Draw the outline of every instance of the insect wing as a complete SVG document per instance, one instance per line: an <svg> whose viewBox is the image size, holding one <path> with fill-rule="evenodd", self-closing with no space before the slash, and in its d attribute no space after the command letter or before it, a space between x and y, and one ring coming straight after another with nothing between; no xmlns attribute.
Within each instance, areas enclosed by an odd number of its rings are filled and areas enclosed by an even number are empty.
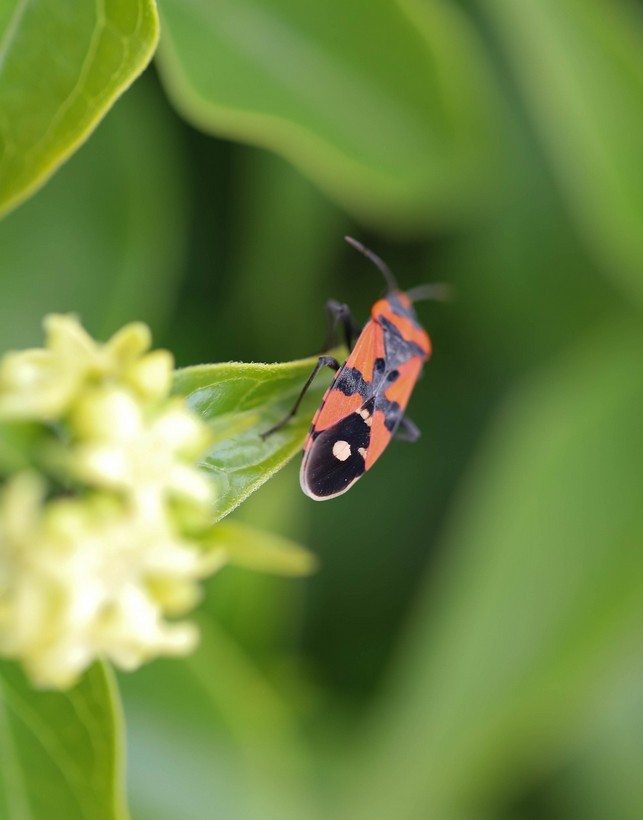
<svg viewBox="0 0 643 820"><path fill-rule="evenodd" d="M373 388L373 370L376 359L383 360L384 348L381 328L377 322L369 321L360 335L353 350L328 390L315 417L305 446L300 475L300 481L303 491L311 497L318 500L332 498L346 491L365 472L366 459L371 440L372 409L374 405Z"/></svg>
<svg viewBox="0 0 643 820"><path fill-rule="evenodd" d="M385 449L401 420L415 385L423 367L423 359L415 356L399 366L395 372L396 378L390 382L385 378L375 397L372 420L370 445L367 450L364 469L369 470Z"/></svg>
<svg viewBox="0 0 643 820"><path fill-rule="evenodd" d="M384 348L382 329L376 321L369 321L364 328L348 358L336 376L326 393L318 410L313 419L311 431L319 433L335 425L343 418L351 413L358 412L373 394L373 376L374 362L378 359L383 362Z"/></svg>

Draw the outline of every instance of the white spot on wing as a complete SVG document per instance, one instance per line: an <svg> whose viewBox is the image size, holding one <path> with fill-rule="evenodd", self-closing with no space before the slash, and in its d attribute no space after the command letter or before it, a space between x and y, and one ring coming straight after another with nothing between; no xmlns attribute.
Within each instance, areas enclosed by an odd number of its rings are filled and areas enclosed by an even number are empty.
<svg viewBox="0 0 643 820"><path fill-rule="evenodd" d="M360 409L362 410L357 411L358 413L368 426L371 427L372 425L372 420L371 413L365 408Z"/></svg>
<svg viewBox="0 0 643 820"><path fill-rule="evenodd" d="M337 440L333 445L332 452L335 458L341 461L347 460L351 455L351 450L350 446L348 442L343 440Z"/></svg>

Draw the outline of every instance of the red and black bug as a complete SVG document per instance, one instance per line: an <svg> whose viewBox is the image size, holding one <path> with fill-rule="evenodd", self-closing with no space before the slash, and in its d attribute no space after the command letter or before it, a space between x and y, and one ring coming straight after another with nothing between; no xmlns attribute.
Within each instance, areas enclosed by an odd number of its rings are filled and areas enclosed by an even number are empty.
<svg viewBox="0 0 643 820"><path fill-rule="evenodd" d="M264 438L284 426L295 414L307 390L322 367L329 366L337 373L313 419L304 447L300 476L301 489L314 500L326 500L344 493L375 463L393 436L414 442L419 436L419 430L404 414L411 394L425 363L431 355L431 345L428 335L419 323L413 307L414 300L439 297L444 286L434 285L422 286L405 293L400 290L390 270L381 259L354 239L346 236L346 241L370 259L382 271L388 286L387 295L376 302L371 310L371 317L359 335L346 305L331 301L327 303L331 323L329 336L333 335L338 323L343 323L350 354L342 366L331 356L321 356L292 410L281 422L262 434Z"/></svg>

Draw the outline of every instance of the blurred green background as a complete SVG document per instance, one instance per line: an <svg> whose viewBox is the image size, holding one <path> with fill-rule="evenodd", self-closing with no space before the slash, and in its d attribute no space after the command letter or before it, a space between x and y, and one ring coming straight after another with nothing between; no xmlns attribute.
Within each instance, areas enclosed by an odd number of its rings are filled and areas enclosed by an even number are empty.
<svg viewBox="0 0 643 820"><path fill-rule="evenodd" d="M454 301L417 306L435 351L408 409L424 435L415 446L394 442L375 468L344 497L319 505L300 494L294 462L233 515L309 545L321 558L321 571L309 580L276 579L230 568L210 580L202 610L203 646L191 660L159 662L121 679L127 720L129 793L136 820L339 818L347 820L559 820L636 820L643 816L643 415L643 91L642 6L634 0L491 0L304 2L292 0L161 0L162 37L157 62L118 102L95 133L41 191L1 221L0 339L3 349L39 343L41 315L49 311L77 311L92 334L104 338L130 318L150 322L156 344L173 350L179 366L222 360L283 361L317 353L325 334L324 300L333 297L350 304L359 322L383 290L380 275L342 241L344 233L357 237L387 261L404 288L435 280L453 285Z"/></svg>

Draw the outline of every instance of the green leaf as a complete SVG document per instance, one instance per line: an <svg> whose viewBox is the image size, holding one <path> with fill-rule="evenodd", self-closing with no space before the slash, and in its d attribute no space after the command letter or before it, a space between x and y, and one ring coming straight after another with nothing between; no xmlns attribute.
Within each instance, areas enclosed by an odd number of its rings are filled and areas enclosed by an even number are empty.
<svg viewBox="0 0 643 820"><path fill-rule="evenodd" d="M643 758L643 660L639 647L640 637L636 636L633 643L629 669L625 669L604 700L605 707L596 713L596 723L587 734L587 741L570 767L566 766L563 775L554 786L554 798L558 798L561 811L553 816L582 818L586 820L605 820L612 817L621 820L639 820L643 803L643 784L640 774L640 762Z"/></svg>
<svg viewBox="0 0 643 820"><path fill-rule="evenodd" d="M3 274L0 278L0 350L42 344L41 318L48 312L77 312L93 335L105 339L126 321L143 320L150 323L156 337L174 304L189 216L185 207L186 178L176 138L176 123L148 77L143 77L113 108L89 141L63 166L45 188L0 222L0 242Z"/></svg>
<svg viewBox="0 0 643 820"><path fill-rule="evenodd" d="M122 763L122 726L117 692L110 670L101 664L94 664L75 687L65 692L45 692L32 689L17 665L3 661L0 665L0 817L7 820L35 820L42 817L51 820L124 820L128 816L124 801Z"/></svg>
<svg viewBox="0 0 643 820"><path fill-rule="evenodd" d="M219 335L235 340L235 348L240 347L239 359L249 358L260 349L263 359L278 361L287 356L293 339L319 344L325 319L320 307L328 297L328 272L336 268L338 256L346 248L341 238L346 231L346 220L323 194L286 161L269 152L246 148L237 152L238 184L234 187L237 204L233 229L234 236L243 236L243 242L235 242L226 265L227 288L225 305L217 317ZM276 291L280 299L270 301L270 309L266 310L266 297ZM243 334L239 334L238 318L241 314L244 318ZM318 317L318 339L311 316Z"/></svg>
<svg viewBox="0 0 643 820"><path fill-rule="evenodd" d="M223 551L226 563L241 567L279 575L296 576L309 575L315 571L318 564L316 556L303 547L286 538L237 522L219 522L207 537L207 547Z"/></svg>
<svg viewBox="0 0 643 820"><path fill-rule="evenodd" d="M0 214L13 207L37 189L87 137L113 103L150 61L158 38L158 20L154 0L104 0L99 3L79 3L74 0L45 0L35 3L24 0L9 0L0 10Z"/></svg>
<svg viewBox="0 0 643 820"><path fill-rule="evenodd" d="M209 423L215 438L214 444L202 459L202 467L211 474L218 491L215 513L215 521L225 516L280 469L301 449L314 412L328 383L320 375L306 395L298 413L287 425L263 441L260 434L281 420L290 410L317 361L317 357L287 363L271 364L222 363L185 368L175 373L174 392L186 396L191 407Z"/></svg>
<svg viewBox="0 0 643 820"><path fill-rule="evenodd" d="M528 108L586 243L598 253L605 267L636 300L643 304L643 231L643 155L640 142L643 131L643 18L636 4L622 0L539 0L535 2L516 2L512 0L479 0L496 30L513 69Z"/></svg>
<svg viewBox="0 0 643 820"><path fill-rule="evenodd" d="M201 820L211 816L249 820L315 820L319 815L312 810L311 769L310 753L298 723L292 697L282 696L255 662L214 619L201 612L197 619L202 637L197 651L187 659L159 660L121 678L128 728L128 761L132 811L137 820Z"/></svg>
<svg viewBox="0 0 643 820"><path fill-rule="evenodd" d="M643 428L641 424L643 336L621 318L621 327L595 329L580 347L540 377L501 414L452 519L450 531L440 550L447 564L443 571L430 578L399 675L387 693L387 701L368 740L368 764L343 818L409 818L420 817L457 818L475 816L475 806L490 806L544 767L550 768L578 742L627 662L643 628L643 507L639 493L643 484Z"/></svg>
<svg viewBox="0 0 643 820"><path fill-rule="evenodd" d="M452 4L414 0L365 0L349 3L333 0L318 4L286 0L161 0L162 38L159 55L162 78L175 105L194 125L210 132L266 147L286 157L332 196L360 216L400 228L444 222L460 214L470 194L478 189L489 147L495 106L485 64L466 18Z"/></svg>
<svg viewBox="0 0 643 820"><path fill-rule="evenodd" d="M48 440L46 431L39 424L28 422L1 422L0 427L0 475L4 478L35 466L38 456Z"/></svg>

